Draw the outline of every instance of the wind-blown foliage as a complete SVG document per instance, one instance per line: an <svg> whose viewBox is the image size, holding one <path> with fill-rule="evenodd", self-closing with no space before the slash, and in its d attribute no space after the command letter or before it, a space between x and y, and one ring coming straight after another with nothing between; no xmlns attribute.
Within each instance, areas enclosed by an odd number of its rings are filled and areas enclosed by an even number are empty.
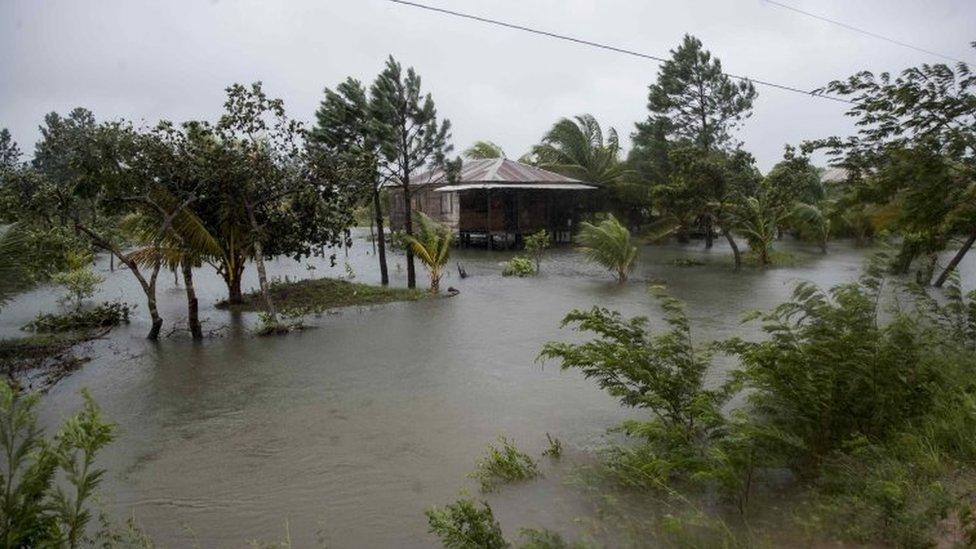
<svg viewBox="0 0 976 549"><path fill-rule="evenodd" d="M748 243L760 266L764 266L770 264L770 253L772 245L777 237L780 225L789 217L790 213L776 199L769 191L767 186L763 185L758 194L754 196L746 196L731 204L728 208L732 226L746 237Z"/></svg>
<svg viewBox="0 0 976 549"><path fill-rule="evenodd" d="M435 507L425 511L429 526L429 531L437 536L446 549L505 549L511 546L504 538L501 528L490 507L486 502L481 502L481 509L477 508L475 501L468 499L461 499L442 508Z"/></svg>
<svg viewBox="0 0 976 549"><path fill-rule="evenodd" d="M623 318L619 313L596 307L588 311L574 310L565 317L562 326L572 325L580 331L593 334L595 339L581 343L548 342L540 353L539 360L557 359L563 369L578 369L626 406L646 410L654 416L651 421L627 421L622 428L645 443L641 447L619 450L611 460L610 469L632 470L630 475L616 475L623 483L645 487L660 488L674 476L687 476L703 467L703 452L722 431L725 422L719 409L728 398L728 392L721 388L714 390L704 388L705 375L711 363L711 351L696 346L692 340L690 323L680 303L664 294L662 288L654 287L653 291L661 303L667 330L660 334L650 333L647 317Z"/></svg>
<svg viewBox="0 0 976 549"><path fill-rule="evenodd" d="M504 151L500 146L490 141L480 140L476 142L462 153L463 157L471 160L480 159L506 158Z"/></svg>
<svg viewBox="0 0 976 549"><path fill-rule="evenodd" d="M661 65L657 82L649 87L648 108L651 112L648 123L661 123L666 133L681 141L688 141L704 151L727 147L731 143L733 131L743 119L749 117L756 94L754 86L748 81L733 82L731 78L723 74L721 61L702 48L702 42L694 36L685 35L682 44L671 52L672 58Z"/></svg>
<svg viewBox="0 0 976 549"><path fill-rule="evenodd" d="M0 485L3 489L0 501L0 542L5 547L78 547L89 542L84 536L92 517L89 505L106 471L94 467L94 460L98 452L114 439L115 426L103 420L97 406L87 393L83 393L85 404L81 411L67 420L53 440L45 439L37 424L35 408L39 398L35 395L25 396L17 393L5 383L0 383L0 448L7 459L6 467L0 475ZM66 482L60 486L54 480L61 474Z"/></svg>
<svg viewBox="0 0 976 549"><path fill-rule="evenodd" d="M905 238L898 270L905 272L916 257L926 255L933 269L939 251L946 249L957 236L963 238L962 245L933 283L941 287L976 240L976 120L976 75L966 63L952 67L944 64L924 65L903 70L900 75L862 71L845 80L832 81L824 89L830 93L850 97L853 103L847 114L857 120L858 134L844 139L837 137L805 143L805 150L826 149L835 164L847 169L849 182L861 203L881 205L897 203L899 207L894 226Z"/></svg>
<svg viewBox="0 0 976 549"><path fill-rule="evenodd" d="M400 63L390 55L383 70L371 86L370 96L371 129L379 143L380 172L383 176L399 184L403 194L404 214L404 230L407 235L413 235L413 219L411 195L412 175L430 164L443 164L452 148L449 142L451 125L449 119L438 122L436 107L430 94L422 94L420 77L412 67L407 69L405 74ZM407 284L410 289L417 286L413 250L407 249Z"/></svg>
<svg viewBox="0 0 976 549"><path fill-rule="evenodd" d="M619 283L624 283L635 266L638 252L637 246L632 244L630 231L625 227L611 214L604 220L596 224L584 222L580 226L580 231L576 238L580 250L586 259L604 267L613 273Z"/></svg>
<svg viewBox="0 0 976 549"><path fill-rule="evenodd" d="M450 228L436 222L418 211L416 218L419 228L415 235L404 235L405 243L413 253L427 269L430 277L430 293L439 293L439 284L449 257L454 235Z"/></svg>

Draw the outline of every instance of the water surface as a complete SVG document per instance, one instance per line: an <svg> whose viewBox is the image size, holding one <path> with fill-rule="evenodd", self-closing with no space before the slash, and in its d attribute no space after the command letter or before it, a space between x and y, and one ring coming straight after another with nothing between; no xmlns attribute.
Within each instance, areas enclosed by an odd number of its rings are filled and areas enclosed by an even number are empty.
<svg viewBox="0 0 976 549"><path fill-rule="evenodd" d="M569 309L597 305L658 318L645 282L665 283L675 297L686 300L697 338L703 341L756 331L738 322L744 312L772 307L787 297L794 282L808 279L824 286L854 278L860 270L865 252L840 241L824 256L811 246L782 242L800 261L792 267L735 272L721 243L707 253L698 244L643 247L634 280L622 287L567 248L551 251L538 278L502 278L502 263L510 253L460 249L454 254L472 276L461 281L453 269L441 285L459 289L457 297L346 309L308 321L315 328L281 337L259 338L250 334L256 317L213 309L213 303L226 295L222 283L208 267L196 274L202 316L216 336L196 345L180 331L153 345L142 339L148 327L141 295L130 274L97 266L107 278L98 297L139 303L133 322L91 345L92 362L54 387L42 401L42 422L50 428L80 405L79 389L88 387L109 417L120 425L120 438L103 453L102 465L110 470L103 487L105 507L122 519L132 514L164 546L184 546L195 540L205 547L239 547L248 539L272 540L284 536L286 520L295 546L307 546L320 537L337 547L432 546L423 509L452 501L463 491L478 495L474 482L466 478L487 444L503 433L535 456L545 448L547 432L561 439L569 455L557 465L544 461L544 480L505 488L487 498L511 538L519 527L548 527L572 534L576 529L573 519L590 511L586 501L563 481L564 474L604 442L606 430L633 414L580 375L535 363L542 344L549 340L579 337L558 325ZM347 261L360 282L377 283L378 273L369 243L360 235L334 268L322 260L273 262L269 270L278 277L345 276ZM56 291L39 287L6 307L0 320L0 335L11 335L39 311L55 309ZM185 319L183 294L170 275L162 275L159 289L165 334ZM402 256L390 265L394 285L406 285ZM681 256L706 260L706 266L676 267L672 262ZM256 286L253 267L245 285ZM721 379L722 362L711 375ZM967 261L965 279L974 278Z"/></svg>

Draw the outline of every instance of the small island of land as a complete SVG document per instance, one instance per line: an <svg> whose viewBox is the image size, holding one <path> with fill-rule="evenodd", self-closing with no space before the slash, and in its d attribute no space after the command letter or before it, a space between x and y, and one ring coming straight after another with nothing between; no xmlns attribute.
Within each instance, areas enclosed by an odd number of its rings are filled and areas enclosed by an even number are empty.
<svg viewBox="0 0 976 549"><path fill-rule="evenodd" d="M398 301L414 301L424 298L428 293L418 289L395 288L356 283L345 280L330 278L321 278L291 281L273 282L269 288L271 296L277 306L284 310L297 310L305 312L317 312L351 306L380 304ZM265 306L260 290L244 294L242 303L234 304L224 301L218 304L218 308L227 308L240 311L263 311Z"/></svg>

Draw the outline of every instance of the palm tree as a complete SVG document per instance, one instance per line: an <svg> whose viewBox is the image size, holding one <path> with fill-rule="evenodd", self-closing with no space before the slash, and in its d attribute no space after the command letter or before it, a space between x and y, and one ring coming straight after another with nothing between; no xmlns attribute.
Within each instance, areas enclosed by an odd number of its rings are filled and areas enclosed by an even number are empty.
<svg viewBox="0 0 976 549"><path fill-rule="evenodd" d="M791 224L803 235L813 238L819 245L822 253L827 253L827 244L830 237L832 221L835 211L835 207L833 201L824 201L820 207L810 204L798 203L790 214Z"/></svg>
<svg viewBox="0 0 976 549"><path fill-rule="evenodd" d="M471 160L482 159L488 159L505 158L506 156L502 148L498 145L490 141L484 140L478 140L471 147L467 149L462 153L464 157Z"/></svg>
<svg viewBox="0 0 976 549"><path fill-rule="evenodd" d="M439 285L443 272L444 267L447 263L454 235L452 231L447 227L434 221L424 214L417 211L416 219L420 229L413 235L404 235L405 241L413 253L427 269L430 277L430 293L435 294L439 292Z"/></svg>
<svg viewBox="0 0 976 549"><path fill-rule="evenodd" d="M778 228L791 214L773 199L773 196L763 188L757 195L745 197L734 203L729 205L729 214L733 227L745 236L751 251L755 254L760 265L764 266L770 264L770 253L772 246L778 235Z"/></svg>
<svg viewBox="0 0 976 549"><path fill-rule="evenodd" d="M589 182L612 186L621 183L629 173L619 158L620 148L617 132L611 127L605 138L601 126L591 114L583 114L570 119L564 118L557 122L543 138L541 143L532 148L531 155L534 164L546 169Z"/></svg>
<svg viewBox="0 0 976 549"><path fill-rule="evenodd" d="M633 270L637 256L637 247L631 243L631 234L611 213L606 219L595 225L588 222L582 222L580 232L577 236L577 242L580 246L580 250L588 260L604 267L614 273L619 283L626 282L629 272Z"/></svg>

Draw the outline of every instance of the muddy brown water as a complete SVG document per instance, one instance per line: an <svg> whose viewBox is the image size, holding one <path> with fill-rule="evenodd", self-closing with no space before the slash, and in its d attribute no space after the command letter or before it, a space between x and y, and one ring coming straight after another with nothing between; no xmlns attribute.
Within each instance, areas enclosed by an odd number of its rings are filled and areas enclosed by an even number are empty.
<svg viewBox="0 0 976 549"><path fill-rule="evenodd" d="M467 478L486 445L503 434L535 456L545 448L547 432L561 439L568 457L555 464L542 460L545 479L503 488L487 497L510 538L521 527L547 527L578 535L576 519L593 511L585 499L565 482L567 473L607 441L606 429L633 415L579 374L535 362L542 345L548 340L578 338L558 325L570 309L597 305L658 319L658 312L646 289L646 282L665 283L673 295L687 302L696 337L703 341L757 332L738 321L744 312L772 307L787 298L794 283L805 279L825 286L857 277L867 252L844 242L833 243L827 256L802 243L782 242L777 245L800 258L796 266L734 273L722 243L706 253L699 244L644 247L632 282L621 287L570 249L551 250L538 277L502 278L502 264L511 253L458 249L452 261L462 261L470 276L462 281L453 267L442 284L461 290L457 297L345 309L308 320L314 329L271 339L250 335L257 316L217 310L212 304L225 296L224 286L208 267L197 271L197 288L206 329L220 334L196 345L180 332L151 345L143 339L149 325L135 280L124 271L108 272L106 261L97 265L106 279L97 299L122 299L139 305L131 324L90 345L91 362L55 386L42 400L41 421L49 430L80 405L79 389L88 388L120 430L119 439L103 452L100 464L108 469L101 504L120 520L132 516L163 546L239 547L252 539L283 539L287 527L295 547L308 546L320 538L337 547L424 547L434 545L422 511L429 506L453 501L461 492L479 496L475 482ZM369 244L360 232L346 258L341 252L335 267L322 260L271 262L273 276L296 278L345 275L347 260L359 282L376 283L379 275ZM39 311L56 309L57 289L37 288L8 305L0 318L0 336L11 336ZM186 317L182 289L163 273L159 289L165 334ZM390 266L394 285L405 285L404 259L397 255ZM680 257L705 260L705 266L679 267L672 263ZM976 280L970 260L964 264L964 281ZM248 268L246 286L256 286L254 268ZM713 378L720 379L724 365L717 362Z"/></svg>

